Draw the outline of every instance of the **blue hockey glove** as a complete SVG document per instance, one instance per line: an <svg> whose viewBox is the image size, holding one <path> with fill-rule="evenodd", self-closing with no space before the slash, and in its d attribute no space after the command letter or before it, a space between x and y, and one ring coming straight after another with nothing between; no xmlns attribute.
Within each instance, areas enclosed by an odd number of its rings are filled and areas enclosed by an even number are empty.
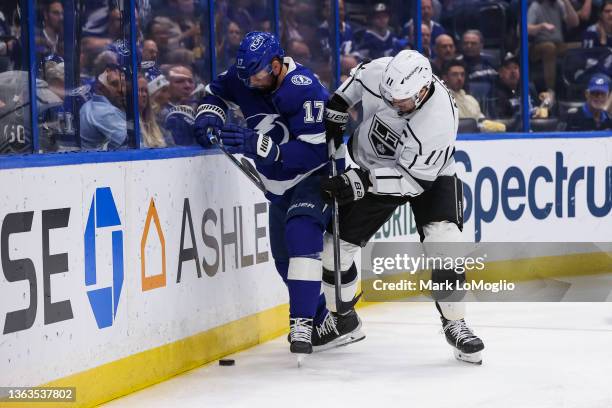
<svg viewBox="0 0 612 408"><path fill-rule="evenodd" d="M269 165L280 159L280 150L277 144L273 141L271 137L265 134L260 134L253 130L234 125L227 125L221 131L220 138L223 144L230 153L241 153L248 157L261 162L266 165Z"/></svg>
<svg viewBox="0 0 612 408"><path fill-rule="evenodd" d="M225 112L218 106L211 104L203 104L198 107L194 125L194 136L200 145L205 148L211 147L211 143L207 136L207 131L210 127L216 135L224 125L226 117Z"/></svg>

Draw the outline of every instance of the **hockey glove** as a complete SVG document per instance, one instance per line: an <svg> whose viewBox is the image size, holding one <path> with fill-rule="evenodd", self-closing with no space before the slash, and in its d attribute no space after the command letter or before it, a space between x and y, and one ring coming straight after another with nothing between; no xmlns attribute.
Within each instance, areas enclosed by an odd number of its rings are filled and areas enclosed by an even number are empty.
<svg viewBox="0 0 612 408"><path fill-rule="evenodd" d="M280 149L270 136L262 134L250 129L234 125L227 125L221 130L220 137L221 141L230 153L240 153L255 160L259 160L263 165L269 165L280 159Z"/></svg>
<svg viewBox="0 0 612 408"><path fill-rule="evenodd" d="M364 198L368 188L373 185L370 180L368 171L357 168L353 168L340 175L326 179L322 179L321 184L321 191L324 201L331 204L335 196L339 205L345 204Z"/></svg>
<svg viewBox="0 0 612 408"><path fill-rule="evenodd" d="M349 118L349 114L345 111L337 110L330 107L331 102L325 110L325 119L324 123L327 141L334 140L335 149L337 149L343 144L343 138Z"/></svg>
<svg viewBox="0 0 612 408"><path fill-rule="evenodd" d="M207 136L207 132L209 128L216 134L219 132L224 125L226 117L225 113L221 107L211 104L203 104L198 107L194 125L194 136L200 145L205 148L211 147L211 143Z"/></svg>

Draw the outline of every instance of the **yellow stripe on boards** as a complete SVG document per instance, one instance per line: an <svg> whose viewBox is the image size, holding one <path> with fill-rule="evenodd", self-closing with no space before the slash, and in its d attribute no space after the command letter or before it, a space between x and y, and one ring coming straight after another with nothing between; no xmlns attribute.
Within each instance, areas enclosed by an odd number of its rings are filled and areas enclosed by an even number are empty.
<svg viewBox="0 0 612 408"><path fill-rule="evenodd" d="M124 396L226 356L275 338L288 330L289 305L285 304L240 319L172 343L151 349L42 385L40 387L76 387L77 402L67 403L39 403L8 403L0 401L0 407L42 407L91 407Z"/></svg>

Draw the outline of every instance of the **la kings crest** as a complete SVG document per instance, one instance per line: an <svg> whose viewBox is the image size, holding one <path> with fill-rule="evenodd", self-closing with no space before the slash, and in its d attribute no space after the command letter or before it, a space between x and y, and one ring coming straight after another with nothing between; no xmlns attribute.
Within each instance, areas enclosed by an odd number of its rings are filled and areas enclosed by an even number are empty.
<svg viewBox="0 0 612 408"><path fill-rule="evenodd" d="M401 136L396 133L375 115L372 122L368 135L369 140L373 150L377 156L377 157L381 159L394 160L398 145L401 144Z"/></svg>

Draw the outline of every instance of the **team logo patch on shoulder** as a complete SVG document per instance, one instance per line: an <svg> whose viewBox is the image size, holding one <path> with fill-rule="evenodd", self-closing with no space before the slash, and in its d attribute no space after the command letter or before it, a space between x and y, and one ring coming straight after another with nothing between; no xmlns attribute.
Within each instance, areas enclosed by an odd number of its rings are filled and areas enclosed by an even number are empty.
<svg viewBox="0 0 612 408"><path fill-rule="evenodd" d="M261 47L261 46L264 42L264 37L260 35L254 39L249 48L251 51L255 51Z"/></svg>
<svg viewBox="0 0 612 408"><path fill-rule="evenodd" d="M373 149L377 156L381 159L394 159L398 147L401 143L401 136L396 133L376 116L375 116L372 122L368 136Z"/></svg>
<svg viewBox="0 0 612 408"><path fill-rule="evenodd" d="M299 74L292 76L291 81L294 84L300 86L304 86L312 84L312 79L311 79L306 76Z"/></svg>

